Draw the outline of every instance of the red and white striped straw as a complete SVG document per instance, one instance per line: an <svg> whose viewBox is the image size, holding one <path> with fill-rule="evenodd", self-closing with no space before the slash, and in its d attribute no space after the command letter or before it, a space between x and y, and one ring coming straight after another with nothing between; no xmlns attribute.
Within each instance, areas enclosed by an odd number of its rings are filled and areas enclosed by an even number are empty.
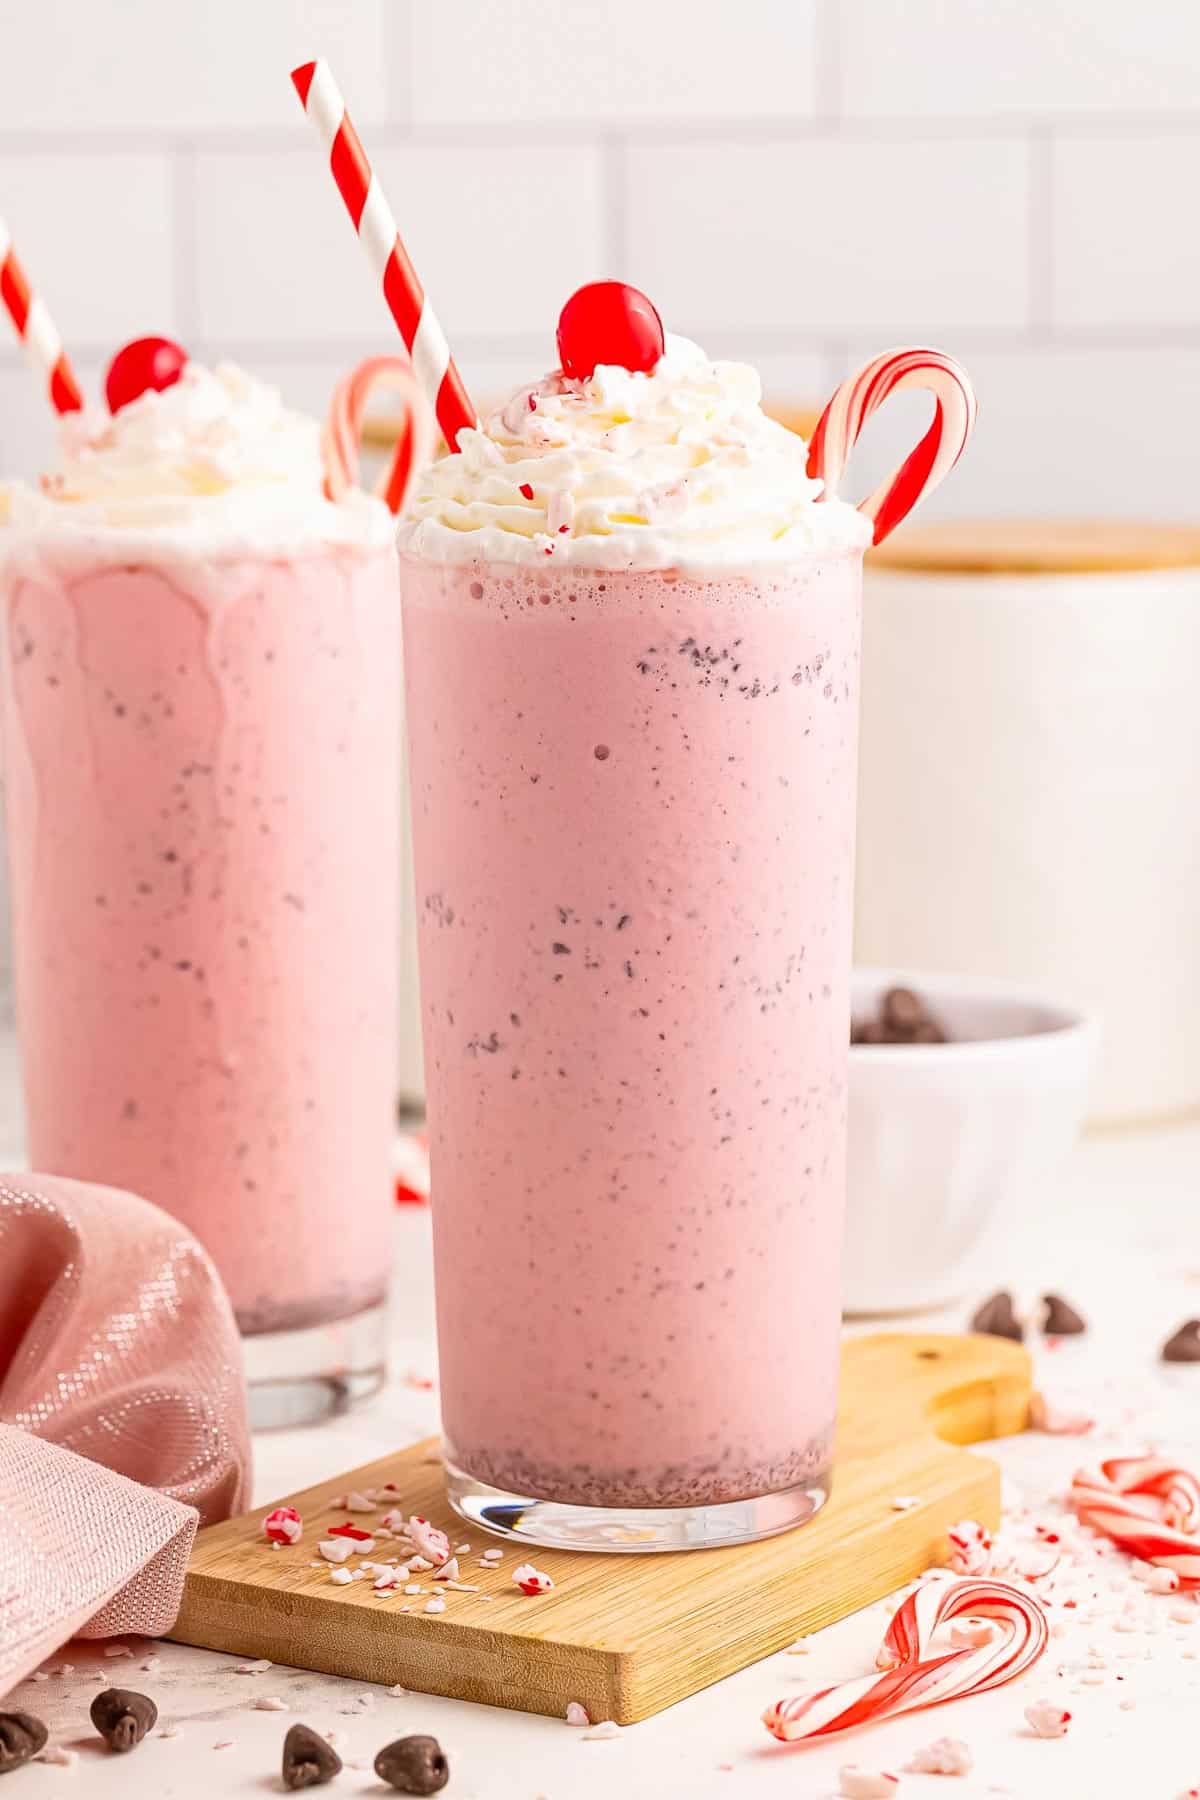
<svg viewBox="0 0 1200 1800"><path fill-rule="evenodd" d="M445 337L400 238L393 214L347 113L345 103L326 63L319 59L294 69L291 78L301 101L329 155L331 171L369 261L382 286L384 297L409 351L420 387L430 401L449 448L455 450L460 429L477 426L479 420L455 365Z"/></svg>
<svg viewBox="0 0 1200 1800"><path fill-rule="evenodd" d="M45 379L50 400L59 415L83 409L83 397L59 334L43 301L31 288L13 249L11 237L4 220L0 217L0 297L35 372Z"/></svg>
<svg viewBox="0 0 1200 1800"><path fill-rule="evenodd" d="M847 462L866 422L892 393L909 387L926 388L935 396L935 416L929 430L909 456L857 509L873 523L875 544L879 544L896 528L923 496L937 487L957 461L973 431L977 410L974 392L966 372L954 359L932 348L897 349L875 357L838 388L822 414L809 446L808 473L825 481L825 498L835 497Z"/></svg>

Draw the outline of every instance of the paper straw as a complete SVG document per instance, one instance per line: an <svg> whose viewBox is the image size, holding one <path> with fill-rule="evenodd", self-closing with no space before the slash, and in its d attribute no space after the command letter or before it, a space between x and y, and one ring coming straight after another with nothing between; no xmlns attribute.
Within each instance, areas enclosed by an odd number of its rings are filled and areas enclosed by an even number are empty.
<svg viewBox="0 0 1200 1800"><path fill-rule="evenodd" d="M331 171L389 308L412 358L417 380L433 408L447 444L454 451L460 429L477 426L479 420L452 359L447 342L399 236L395 218L346 111L345 104L327 65L320 59L293 69L291 78L302 103L328 153Z"/></svg>
<svg viewBox="0 0 1200 1800"><path fill-rule="evenodd" d="M56 328L44 303L31 288L13 249L11 237L4 220L0 217L0 297L35 372L45 379L51 404L59 415L83 409L82 394Z"/></svg>

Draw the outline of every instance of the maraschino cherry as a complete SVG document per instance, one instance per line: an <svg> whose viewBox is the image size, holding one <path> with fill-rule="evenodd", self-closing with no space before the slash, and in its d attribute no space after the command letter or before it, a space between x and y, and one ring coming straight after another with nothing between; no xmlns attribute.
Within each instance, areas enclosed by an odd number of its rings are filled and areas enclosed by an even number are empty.
<svg viewBox="0 0 1200 1800"><path fill-rule="evenodd" d="M161 391L177 383L188 361L187 353L176 343L163 337L149 336L131 342L122 348L112 360L106 376L105 391L111 414L116 412L150 390Z"/></svg>
<svg viewBox="0 0 1200 1800"><path fill-rule="evenodd" d="M573 294L561 311L557 332L557 345L563 374L580 381L591 376L598 364L618 365L635 372L649 372L664 353L664 331L660 316L650 300L636 288L613 280L587 284Z"/></svg>

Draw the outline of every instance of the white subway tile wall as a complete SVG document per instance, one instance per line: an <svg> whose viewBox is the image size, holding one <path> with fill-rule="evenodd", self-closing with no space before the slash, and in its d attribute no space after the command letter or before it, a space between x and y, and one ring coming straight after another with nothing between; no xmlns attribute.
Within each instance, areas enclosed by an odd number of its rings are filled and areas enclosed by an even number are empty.
<svg viewBox="0 0 1200 1800"><path fill-rule="evenodd" d="M609 273L644 284L675 329L760 365L769 398L814 408L859 359L901 338L935 340L963 357L978 383L982 415L972 452L927 510L944 516L1012 512L1197 517L1194 421L1200 413L1200 239L1190 223L1200 166L1200 9L1193 0L640 0L202 0L39 0L7 20L0 57L0 208L93 393L113 348L144 331L177 334L198 357L243 359L315 412L349 361L395 340L287 75L292 64L321 53L332 62L475 397L485 402L551 362L557 308L576 284ZM37 471L51 455L52 423L0 316L0 477ZM850 483L866 492L922 428L929 401L904 394L866 432Z"/></svg>
<svg viewBox="0 0 1200 1800"><path fill-rule="evenodd" d="M1105 511L1161 516L1195 514L1191 413L1178 397L1194 389L1200 350L1200 253L1186 210L1200 167L1200 8L1170 0L664 0L456 0L215 0L164 9L159 0L42 0L13 19L0 58L0 211L88 377L123 338L153 329L179 335L199 357L233 356L280 376L290 397L315 409L348 361L394 338L287 76L292 63L322 52L334 65L476 397L485 401L552 360L556 309L574 285L602 273L644 284L675 329L760 364L771 399L814 407L859 357L900 338L937 340L975 369L983 404L975 448L930 512ZM47 457L49 424L0 320L0 475L29 472ZM920 400L878 421L852 475L864 487L921 423Z"/></svg>

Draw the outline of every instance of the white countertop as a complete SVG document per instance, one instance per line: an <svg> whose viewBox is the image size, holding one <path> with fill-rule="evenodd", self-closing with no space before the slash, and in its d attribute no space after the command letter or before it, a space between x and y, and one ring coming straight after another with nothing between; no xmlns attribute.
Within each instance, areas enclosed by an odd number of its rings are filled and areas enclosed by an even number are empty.
<svg viewBox="0 0 1200 1800"><path fill-rule="evenodd" d="M1114 1633L1115 1598L1053 1641L1043 1661L1017 1684L812 1747L786 1749L769 1740L758 1718L767 1703L805 1683L844 1678L869 1671L891 1608L875 1607L817 1635L807 1656L777 1655L608 1741L589 1740L562 1722L413 1694L395 1699L381 1689L283 1668L243 1677L232 1657L168 1645L135 1645L136 1660L103 1659L98 1646L74 1644L62 1654L75 1670L18 1689L5 1703L46 1717L56 1740L80 1750L77 1764L23 1772L10 1800L66 1800L70 1796L195 1800L279 1792L279 1750L286 1726L295 1720L342 1735L338 1748L348 1766L330 1792L385 1794L369 1769L375 1753L390 1738L418 1730L436 1734L452 1762L448 1800L737 1800L758 1795L817 1800L838 1793L837 1770L847 1762L900 1771L903 1800L1007 1794L1023 1800L1174 1800L1200 1779L1200 1602L1145 1597L1141 1631ZM1091 1136L1081 1144L1059 1195L1016 1233L998 1261L991 1286L1012 1282L1031 1296L1051 1287L1067 1293L1092 1322L1087 1336L1038 1353L1040 1383L1054 1400L1087 1402L1098 1428L1084 1439L1029 1434L996 1446L1012 1500L1033 1508L1059 1500L1076 1465L1153 1445L1174 1460L1200 1470L1200 1367L1167 1369L1155 1360L1164 1336L1200 1308L1200 1121L1151 1131ZM260 1503L376 1457L436 1429L436 1395L413 1384L434 1374L428 1214L406 1207L399 1212L393 1373L387 1389L363 1409L321 1428L277 1433L258 1439L255 1500ZM179 1735L148 1740L128 1759L104 1754L85 1721L98 1666L108 1680L146 1689ZM914 1749L944 1735L963 1738L974 1752L975 1771L963 1780L902 1773ZM1039 1741L1024 1727L1023 1707L1041 1696L1063 1697L1075 1716L1067 1739ZM906 1321L919 1326L962 1327L965 1307ZM287 1714L254 1710L256 1697L284 1698ZM1079 1681L1091 1650L1105 1666ZM145 1673L139 1665L152 1653L162 1660Z"/></svg>

